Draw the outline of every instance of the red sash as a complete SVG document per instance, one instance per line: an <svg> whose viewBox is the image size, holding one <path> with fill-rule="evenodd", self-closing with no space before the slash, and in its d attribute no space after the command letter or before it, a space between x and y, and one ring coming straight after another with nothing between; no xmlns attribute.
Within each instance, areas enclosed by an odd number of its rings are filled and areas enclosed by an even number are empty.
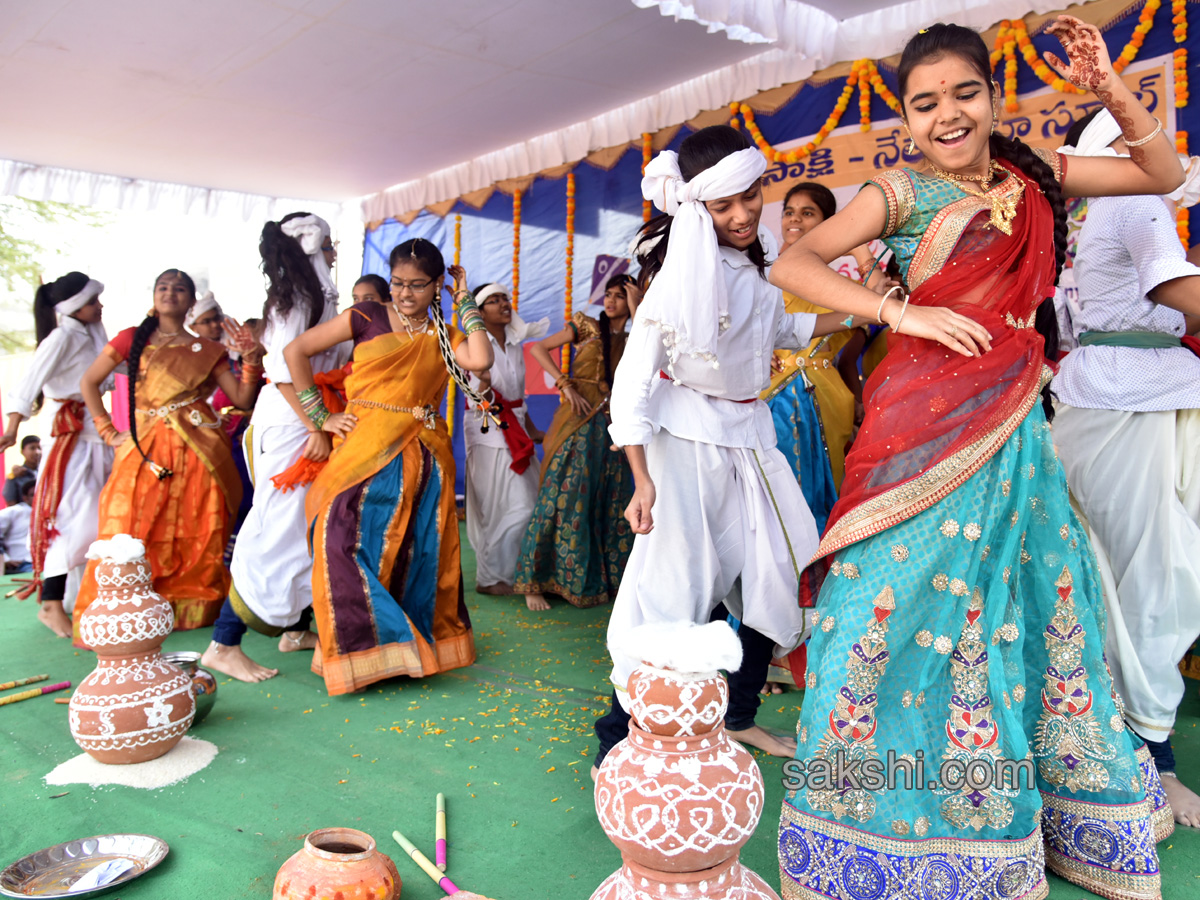
<svg viewBox="0 0 1200 900"><path fill-rule="evenodd" d="M496 398L499 411L499 419L507 425L501 431L513 460L509 468L519 475L524 473L535 455L534 443L514 412L514 406L493 386L492 390Z"/></svg>
<svg viewBox="0 0 1200 900"><path fill-rule="evenodd" d="M56 527L56 515L62 496L67 466L83 428L85 408L81 400L63 400L53 420L51 435L55 438L48 456L41 468L36 486L31 518L30 547L34 575L32 581L16 595L23 600L37 591L40 599L41 575L50 543L60 534Z"/></svg>

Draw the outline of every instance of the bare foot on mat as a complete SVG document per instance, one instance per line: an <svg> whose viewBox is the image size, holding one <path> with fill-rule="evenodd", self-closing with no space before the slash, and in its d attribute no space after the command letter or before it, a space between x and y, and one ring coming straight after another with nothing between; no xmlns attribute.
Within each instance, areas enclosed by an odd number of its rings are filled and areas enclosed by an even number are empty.
<svg viewBox="0 0 1200 900"><path fill-rule="evenodd" d="M590 772L591 778L595 783L598 780L599 769L596 765L592 765Z"/></svg>
<svg viewBox="0 0 1200 900"><path fill-rule="evenodd" d="M288 631L281 635L278 648L280 652L293 652L314 649L320 645L317 635L309 629L303 631Z"/></svg>
<svg viewBox="0 0 1200 900"><path fill-rule="evenodd" d="M525 597L527 608L532 611L546 611L552 607L542 594L526 594Z"/></svg>
<svg viewBox="0 0 1200 900"><path fill-rule="evenodd" d="M277 675L279 670L265 667L256 663L247 656L240 646L228 646L212 641L202 656L200 662L201 666L215 670L241 681L251 683L261 682Z"/></svg>
<svg viewBox="0 0 1200 900"><path fill-rule="evenodd" d="M495 596L508 596L515 593L511 585L504 583L498 583L486 586L476 585L476 593Z"/></svg>
<svg viewBox="0 0 1200 900"><path fill-rule="evenodd" d="M1174 772L1161 773L1161 782L1177 823L1189 827L1195 828L1200 827L1200 797L1180 781Z"/></svg>
<svg viewBox="0 0 1200 900"><path fill-rule="evenodd" d="M761 750L773 756L790 758L794 756L796 749L796 744L795 740L766 730L757 724L747 729L741 730L727 730L728 735L741 743Z"/></svg>
<svg viewBox="0 0 1200 900"><path fill-rule="evenodd" d="M767 681L760 693L766 696L775 695L779 695L784 693L784 686L777 682Z"/></svg>
<svg viewBox="0 0 1200 900"><path fill-rule="evenodd" d="M37 614L37 619L59 637L72 637L72 619L63 610L62 601L51 601L47 600L40 603Z"/></svg>

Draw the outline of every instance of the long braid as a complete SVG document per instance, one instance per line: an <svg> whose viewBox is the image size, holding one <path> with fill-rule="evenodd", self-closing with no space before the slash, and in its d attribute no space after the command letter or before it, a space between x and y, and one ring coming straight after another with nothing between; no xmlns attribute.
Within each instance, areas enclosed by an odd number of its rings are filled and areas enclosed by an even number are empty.
<svg viewBox="0 0 1200 900"><path fill-rule="evenodd" d="M150 337L158 326L158 317L151 314L143 320L134 332L127 361L129 424L130 437L142 458L161 480L173 474L170 469L164 468L150 459L140 445L137 430L137 412L136 387L141 357Z"/></svg>
<svg viewBox="0 0 1200 900"><path fill-rule="evenodd" d="M611 357L611 322L606 312L602 310L599 315L600 329L600 338L602 354L604 377L605 383L611 392L613 376Z"/></svg>
<svg viewBox="0 0 1200 900"><path fill-rule="evenodd" d="M1061 274L1067 254L1068 230L1066 206L1059 183L1051 167L1035 154L1031 148L1019 139L1011 139L999 134L992 134L990 145L993 157L1008 160L1037 183L1050 205L1054 216L1055 284ZM1044 356L1052 362L1056 362L1060 339L1057 319L1052 298L1044 298L1035 314L1035 328L1044 338ZM1042 389L1042 406L1048 421L1053 421L1054 413L1049 386Z"/></svg>

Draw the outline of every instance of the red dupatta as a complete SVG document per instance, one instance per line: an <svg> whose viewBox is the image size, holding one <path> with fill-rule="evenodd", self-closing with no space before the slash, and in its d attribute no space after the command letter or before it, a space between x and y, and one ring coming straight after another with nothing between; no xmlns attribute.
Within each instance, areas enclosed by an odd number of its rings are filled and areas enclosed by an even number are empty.
<svg viewBox="0 0 1200 900"><path fill-rule="evenodd" d="M864 389L865 419L846 462L846 475L815 560L894 525L936 504L978 471L1015 430L1036 401L1050 370L1044 365L1042 337L1032 328L1036 309L1053 292L1056 275L1052 209L1036 183L1007 162L1000 161L1011 175L992 189L993 193L1024 189L1010 236L989 225L991 205L972 195L953 201L939 211L915 251L908 273L912 305L950 308L984 325L992 336L992 350L976 358L963 357L932 341L893 334L887 356L868 381ZM885 192L908 189L911 203L916 173L894 172L876 181ZM889 196L889 209L896 209L895 196Z"/></svg>

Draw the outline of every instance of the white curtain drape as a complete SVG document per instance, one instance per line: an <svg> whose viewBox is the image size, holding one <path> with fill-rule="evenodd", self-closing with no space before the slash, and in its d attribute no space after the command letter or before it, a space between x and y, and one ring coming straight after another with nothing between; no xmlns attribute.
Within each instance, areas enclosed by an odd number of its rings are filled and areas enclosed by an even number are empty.
<svg viewBox="0 0 1200 900"><path fill-rule="evenodd" d="M983 30L1004 19L1063 8L1063 0L912 0L842 21L815 7L793 0L631 0L640 8L658 7L662 15L700 22L713 31L726 30L732 38L775 43L769 50L731 66L716 70L602 115L394 186L362 199L362 217L366 223L408 213L507 180L577 161L593 151L638 140L641 134L675 126L707 110L714 110L762 91L809 78L815 72L836 62L868 57L876 59L898 53L910 35L936 21L952 21Z"/></svg>
<svg viewBox="0 0 1200 900"><path fill-rule="evenodd" d="M271 219L297 208L312 212L329 221L337 221L341 212L342 204L290 198L285 198L153 181L38 165L10 160L0 160L0 196L19 196L35 200L53 201L119 210L166 211L217 218L236 218L246 221Z"/></svg>

